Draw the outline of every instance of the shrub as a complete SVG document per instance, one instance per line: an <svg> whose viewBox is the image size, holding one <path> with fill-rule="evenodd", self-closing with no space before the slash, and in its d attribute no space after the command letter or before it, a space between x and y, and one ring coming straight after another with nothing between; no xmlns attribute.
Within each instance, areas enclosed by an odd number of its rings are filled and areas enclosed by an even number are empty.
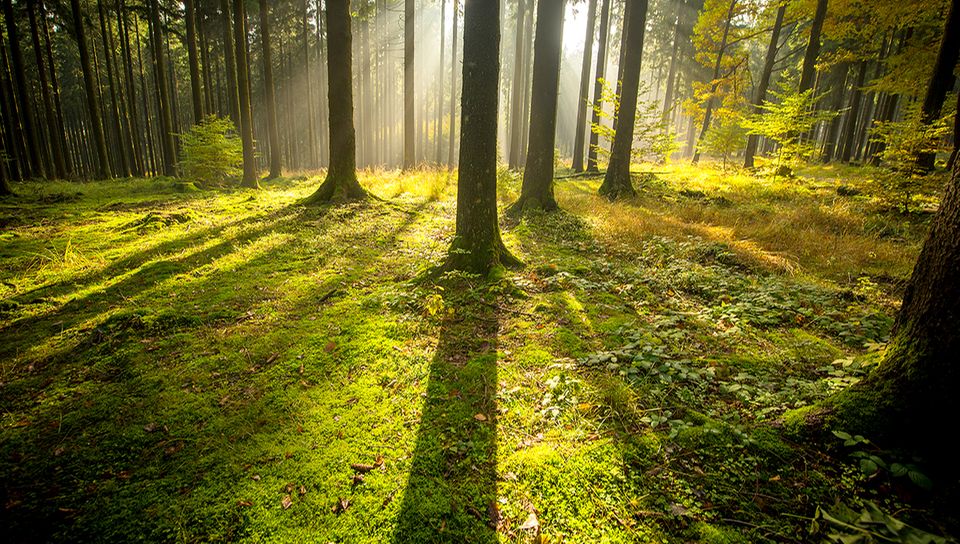
<svg viewBox="0 0 960 544"><path fill-rule="evenodd" d="M181 135L181 143L183 159L180 163L184 176L193 181L208 185L218 185L242 173L242 142L236 134L234 125L230 120L210 115L202 120L201 124L193 126L187 133Z"/></svg>
<svg viewBox="0 0 960 544"><path fill-rule="evenodd" d="M675 134L671 129L670 123L663 120L658 103L654 101L641 101L637 105L633 144L631 151L631 159L636 162L646 161L660 163L664 163L677 148ZM610 124L599 123L591 125L591 130L598 135L600 139L606 140L607 145L597 145L597 152L600 157L609 158L609 147L613 141L615 134L612 124L613 115L603 108L597 108L595 103L593 107L601 119L610 119ZM602 90L602 103L613 105L613 111L618 113L620 103L619 96L606 80L601 80ZM647 92L645 86L641 81L640 96Z"/></svg>

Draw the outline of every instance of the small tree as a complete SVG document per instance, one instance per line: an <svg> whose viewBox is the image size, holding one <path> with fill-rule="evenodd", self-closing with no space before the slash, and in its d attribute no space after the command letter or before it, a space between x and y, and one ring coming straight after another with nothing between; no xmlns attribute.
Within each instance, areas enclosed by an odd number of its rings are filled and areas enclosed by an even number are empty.
<svg viewBox="0 0 960 544"><path fill-rule="evenodd" d="M819 123L832 119L836 112L817 110L816 105L821 97L815 96L813 90L799 92L790 88L788 83L782 83L780 92L770 91L777 101L766 101L760 108L762 112L745 119L743 125L750 133L765 137L777 143L777 162L775 173L783 166L794 166L813 157L815 150L814 142L800 137L801 134L808 133Z"/></svg>
<svg viewBox="0 0 960 544"><path fill-rule="evenodd" d="M180 165L186 178L207 185L216 185L238 176L242 173L243 160L242 141L236 134L234 124L228 119L211 115L204 118L200 124L194 126L187 132L181 135L181 142L183 158Z"/></svg>
<svg viewBox="0 0 960 544"><path fill-rule="evenodd" d="M632 161L665 163L673 152L677 150L676 135L669 122L664 121L659 104L654 101L639 101L637 107L634 135L634 144L631 150ZM615 133L611 122L619 110L620 98L606 80L600 79L602 99L594 103L593 108L601 122L591 124L591 129L601 140L612 143ZM599 156L609 159L610 152L607 146L597 144L594 148ZM596 105L610 103L614 109L611 113ZM647 90L641 81L639 94L644 95ZM610 125L604 125L603 119L610 120Z"/></svg>
<svg viewBox="0 0 960 544"><path fill-rule="evenodd" d="M746 147L748 132L746 128L742 126L741 119L734 117L717 118L716 122L709 128L701 145L702 151L715 155L721 156L723 170L726 171L729 156L738 153Z"/></svg>

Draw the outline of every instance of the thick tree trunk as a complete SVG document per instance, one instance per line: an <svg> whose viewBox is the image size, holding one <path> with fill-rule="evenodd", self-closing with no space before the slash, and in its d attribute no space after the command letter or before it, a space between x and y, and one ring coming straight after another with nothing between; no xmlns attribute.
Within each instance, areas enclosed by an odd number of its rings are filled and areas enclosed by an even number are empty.
<svg viewBox="0 0 960 544"><path fill-rule="evenodd" d="M510 143L508 158L508 165L510 169L518 169L520 164L519 158L520 154L522 124L521 120L522 112L524 60L524 44L523 33L526 14L525 0L518 0L517 7L514 60L514 67L511 94L511 111L510 118L511 122Z"/></svg>
<svg viewBox="0 0 960 544"><path fill-rule="evenodd" d="M531 109L528 140L529 144L520 198L510 207L510 213L518 214L528 207L552 211L558 208L553 191L556 122L565 2L561 0L547 1L542 0L538 3L535 41Z"/></svg>
<svg viewBox="0 0 960 544"><path fill-rule="evenodd" d="M415 52L414 48L415 38L415 13L414 0L404 0L404 89L403 93L404 111L404 135L403 168L409 170L415 167L416 161L415 130L415 67L414 60Z"/></svg>
<svg viewBox="0 0 960 544"><path fill-rule="evenodd" d="M12 75L17 106L20 114L20 120L25 140L29 171L28 176L41 178L45 177L44 165L40 153L41 148L34 121L31 100L26 79L26 70L20 46L15 14L10 0L3 0L3 11L7 29L8 46L12 63Z"/></svg>
<svg viewBox="0 0 960 544"><path fill-rule="evenodd" d="M163 175L172 177L176 176L176 152L174 144L173 123L169 86L168 85L159 7L159 0L148 0L149 14L149 32L151 39L151 47L156 68L155 73L157 92L157 114L159 118L160 136L160 146L162 161L162 171Z"/></svg>
<svg viewBox="0 0 960 544"><path fill-rule="evenodd" d="M816 74L816 62L819 56L821 45L821 34L827 10L827 0L817 0L816 10L812 24L809 39L802 66L801 77L798 91L803 92L813 88Z"/></svg>
<svg viewBox="0 0 960 544"><path fill-rule="evenodd" d="M26 160L22 134L13 93L6 47L2 31L0 34L0 116L3 122L2 134L5 142L5 148L11 159L7 163L10 169L11 178L19 181L28 177L29 166L24 164Z"/></svg>
<svg viewBox="0 0 960 544"><path fill-rule="evenodd" d="M945 26L934 70L928 85L921 112L923 125L931 124L940 114L947 94L953 87L955 77L954 72L960 53L960 0L952 0ZM917 167L923 171L930 171L934 168L935 160L935 155L931 153L922 153L917 160Z"/></svg>
<svg viewBox="0 0 960 544"><path fill-rule="evenodd" d="M786 4L781 4L777 11L776 17L766 55L764 67L758 85L753 110L756 115L762 111L761 107L766 99L766 95L775 61L779 43L779 37L786 9ZM754 168L754 158L759 140L759 136L750 133L744 153L744 168Z"/></svg>
<svg viewBox="0 0 960 544"><path fill-rule="evenodd" d="M603 96L602 80L604 79L607 60L607 47L609 35L610 11L610 0L603 0L601 9L597 63L594 81L594 100L592 118L592 125L599 125L602 121L599 113L603 106ZM598 157L599 135L591 129L587 154L587 172L598 172Z"/></svg>
<svg viewBox="0 0 960 544"><path fill-rule="evenodd" d="M463 129L461 138L457 204L456 233L448 254L446 267L483 274L500 265L515 265L520 264L504 246L499 231L497 207L497 135L500 27L499 29L499 3L491 0L466 0L464 11L464 54L463 64L462 117Z"/></svg>
<svg viewBox="0 0 960 544"><path fill-rule="evenodd" d="M351 55L352 43L349 0L326 0L327 39L330 164L325 181L305 203L320 204L332 201L365 198L367 194L357 181L356 166L356 136L353 122L352 65Z"/></svg>
<svg viewBox="0 0 960 544"><path fill-rule="evenodd" d="M693 164L698 164L700 157L700 148L710 127L714 105L714 95L718 89L721 65L727 44L729 33L733 18L733 14L738 0L731 0L724 27L723 35L714 68L710 96L707 103L702 126L697 142L692 161Z"/></svg>
<svg viewBox="0 0 960 544"><path fill-rule="evenodd" d="M243 155L243 177L241 181L241 186L251 188L259 188L259 184L254 144L252 110L250 92L246 13L244 0L234 0L233 6L235 49L235 55L237 70L238 101L240 110L240 122L239 129L242 143Z"/></svg>
<svg viewBox="0 0 960 544"><path fill-rule="evenodd" d="M86 36L79 0L71 0L71 4L74 29L74 36L77 41L84 83L88 113L90 118L90 127L93 133L94 145L97 157L96 176L102 180L111 177L111 169L106 147L106 142L100 114L100 109L97 103L97 93L90 62L90 57L86 40Z"/></svg>
<svg viewBox="0 0 960 544"><path fill-rule="evenodd" d="M202 120L204 115L202 85L199 56L197 44L196 17L195 0L184 0L185 10L186 42L188 54L188 63L189 67L194 123L199 124Z"/></svg>
<svg viewBox="0 0 960 544"><path fill-rule="evenodd" d="M281 175L281 158L279 132L277 122L276 102L272 62L272 54L270 41L269 6L268 0L259 0L259 10L264 82L264 97L266 102L268 139L269 143L269 170L268 179L273 179Z"/></svg>
<svg viewBox="0 0 960 544"><path fill-rule="evenodd" d="M54 174L61 179L66 178L67 174L64 152L61 143L61 129L58 124L54 109L44 61L44 52L41 44L39 26L37 22L37 16L33 5L28 5L28 10L32 41L41 93L42 102L44 108L47 127L47 137L54 167Z"/></svg>
<svg viewBox="0 0 960 544"><path fill-rule="evenodd" d="M577 119L575 127L575 136L572 163L572 169L576 172L584 172L584 150L587 110L587 105L589 101L589 94L590 75L593 49L594 33L597 5L597 0L589 0L586 35L584 46L581 70L579 99L577 105Z"/></svg>
<svg viewBox="0 0 960 544"><path fill-rule="evenodd" d="M629 18L626 22L626 31L628 39L624 60L622 88L623 92L620 103L620 117L611 150L610 162L605 175L604 181L599 190L599 194L613 200L619 198L632 196L636 194L631 182L630 171L631 156L637 107L641 64L648 4L647 0L628 0L629 4L628 8Z"/></svg>
<svg viewBox="0 0 960 544"><path fill-rule="evenodd" d="M456 79L458 60L457 52L458 46L458 20L459 0L453 0L452 35L451 76L451 88L449 120L450 128L450 133L448 143L448 148L447 169L452 169L455 164L455 143L457 139L456 120L456 104L457 92Z"/></svg>

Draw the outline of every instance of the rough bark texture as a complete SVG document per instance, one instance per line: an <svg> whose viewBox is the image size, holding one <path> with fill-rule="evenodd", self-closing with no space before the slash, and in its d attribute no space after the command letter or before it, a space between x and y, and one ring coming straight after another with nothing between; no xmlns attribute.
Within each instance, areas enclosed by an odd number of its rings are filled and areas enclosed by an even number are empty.
<svg viewBox="0 0 960 544"><path fill-rule="evenodd" d="M455 159L454 155L456 138L457 133L456 128L456 80L457 68L458 20L459 0L453 0L452 5L453 16L452 17L452 44L451 67L451 92L449 108L449 118L450 130L448 142L448 153L447 164L448 170L452 168L455 163Z"/></svg>
<svg viewBox="0 0 960 544"><path fill-rule="evenodd" d="M950 7L938 55L922 107L922 118L924 124L930 124L940 115L947 93L953 88L954 80L954 72L960 53L960 0L953 0ZM928 171L933 169L935 161L935 154L925 153L918 156L917 165L921 170Z"/></svg>
<svg viewBox="0 0 960 544"><path fill-rule="evenodd" d="M97 5L106 70L108 87L110 95L110 112L112 120L114 139L116 146L119 169L117 173L122 177L130 177L132 172L130 165L132 150L126 146L127 140L124 135L124 129L118 91L119 87L116 82L113 58L110 40L111 33L107 25L103 0L98 0Z"/></svg>
<svg viewBox="0 0 960 544"><path fill-rule="evenodd" d="M280 142L277 119L275 92L272 62L271 37L269 19L269 2L265 0L259 0L260 18L260 29L262 44L262 53L265 99L266 103L269 152L269 169L268 180L281 176L281 155Z"/></svg>
<svg viewBox="0 0 960 544"><path fill-rule="evenodd" d="M176 176L176 153L173 138L173 118L171 107L164 54L164 48L160 23L159 0L149 0L149 30L151 38L151 48L154 56L156 67L155 74L156 80L162 163L162 173L167 176Z"/></svg>
<svg viewBox="0 0 960 544"><path fill-rule="evenodd" d="M415 51L414 47L415 37L415 17L414 0L404 0L404 7L404 119L403 167L408 170L414 168L416 163L415 134L415 66L414 61Z"/></svg>
<svg viewBox="0 0 960 544"><path fill-rule="evenodd" d="M91 122L90 126L93 133L95 150L97 157L96 176L102 180L111 177L111 171L109 159L107 155L106 143L100 113L100 109L97 103L97 96L86 38L85 30L78 0L71 0L71 4L74 29L74 36L77 41L83 75L87 107Z"/></svg>
<svg viewBox="0 0 960 544"><path fill-rule="evenodd" d="M196 20L195 0L185 0L185 14L186 38L188 53L188 60L190 75L191 91L194 121L197 125L200 123L204 115L202 87L197 41Z"/></svg>
<svg viewBox="0 0 960 544"><path fill-rule="evenodd" d="M802 67L799 91L802 92L812 89L815 82L816 70L816 62L819 56L821 45L821 33L827 10L827 0L817 0L817 5L806 50Z"/></svg>
<svg viewBox="0 0 960 544"><path fill-rule="evenodd" d="M462 129L458 183L456 233L448 254L446 268L484 274L497 266L519 264L503 244L499 231L496 194L497 174L497 127L500 29L499 24L499 3L491 0L466 0L464 7L464 33L462 107Z"/></svg>
<svg viewBox="0 0 960 544"><path fill-rule="evenodd" d="M957 354L960 350L960 169L955 168L948 188L917 261L904 295L903 302L891 335L892 340L879 366L864 380L825 403L834 413L836 427L860 433L883 444L916 451L935 464L956 472L960 470L945 464L956 456L952 449L944 446L944 432L960 409L957 392L960 387Z"/></svg>
<svg viewBox="0 0 960 544"><path fill-rule="evenodd" d="M586 125L587 108L590 78L590 71L592 59L594 30L597 4L597 0L589 0L587 19L587 28L582 61L579 99L577 105L577 119L575 127L575 138L572 162L572 167L575 172L582 172L584 168L584 149Z"/></svg>
<svg viewBox="0 0 960 544"><path fill-rule="evenodd" d="M673 106L676 74L678 61L678 52L680 41L680 34L681 18L678 12L675 21L671 57L668 72L661 117L662 122L666 124L669 118L671 110Z"/></svg>
<svg viewBox="0 0 960 544"><path fill-rule="evenodd" d="M598 125L601 121L599 111L602 107L602 81L605 76L605 71L607 59L607 45L609 34L610 12L610 0L603 0L599 33L598 55L596 71L594 82L594 101L592 119L592 125ZM598 158L597 147L599 143L599 137L597 133L591 130L587 155L587 172L598 172Z"/></svg>
<svg viewBox="0 0 960 544"><path fill-rule="evenodd" d="M235 55L237 67L237 81L240 115L240 123L239 128L243 151L243 177L241 183L243 187L255 188L259 187L257 168L254 145L252 112L250 95L249 72L249 65L247 53L247 43L246 16L244 0L234 0L233 11L234 21Z"/></svg>
<svg viewBox="0 0 960 544"><path fill-rule="evenodd" d="M537 25L534 49L533 81L527 157L520 197L510 208L510 213L520 213L527 207L552 211L558 208L554 195L553 186L556 125L563 22L565 4L564 0L539 1L537 13Z"/></svg>
<svg viewBox="0 0 960 544"><path fill-rule="evenodd" d="M603 183L599 190L599 194L613 200L618 198L634 196L636 194L632 184L630 174L631 152L633 143L636 112L637 107L641 64L648 2L644 0L628 0L628 10L629 18L626 22L627 41L625 54L619 117L610 156L610 160Z"/></svg>
<svg viewBox="0 0 960 544"><path fill-rule="evenodd" d="M861 60L858 70L858 74L852 90L849 107L846 118L839 156L840 160L845 163L849 163L853 154L854 143L856 131L857 120L859 116L863 92L862 89L866 80L867 62Z"/></svg>
<svg viewBox="0 0 960 544"><path fill-rule="evenodd" d="M320 204L332 201L364 198L368 195L358 182L356 172L356 136L353 121L352 68L351 52L352 42L349 0L326 0L327 39L330 162L326 178L314 194L306 200L308 204Z"/></svg>
<svg viewBox="0 0 960 544"><path fill-rule="evenodd" d="M761 113L761 105L764 103L778 49L779 37L786 9L786 4L781 4L777 11L775 22L772 31L771 38L769 43L764 66L758 86L753 109L755 114ZM748 140L744 154L744 168L754 168L754 158L759 140L759 136L755 134L750 134Z"/></svg>

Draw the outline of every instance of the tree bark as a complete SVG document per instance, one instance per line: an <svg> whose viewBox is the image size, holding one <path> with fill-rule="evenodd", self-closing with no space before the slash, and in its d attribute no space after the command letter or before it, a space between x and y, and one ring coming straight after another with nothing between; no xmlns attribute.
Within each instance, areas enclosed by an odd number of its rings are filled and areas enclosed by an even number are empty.
<svg viewBox="0 0 960 544"><path fill-rule="evenodd" d="M404 134L403 167L406 171L414 168L416 161L415 130L415 52L414 48L415 38L415 13L414 0L404 0L404 89L403 93L404 109Z"/></svg>
<svg viewBox="0 0 960 544"><path fill-rule="evenodd" d="M932 76L928 85L921 112L923 125L927 125L931 123L939 116L948 92L952 89L955 77L954 72L960 53L960 0L952 0ZM917 166L922 171L930 171L934 168L935 160L935 154L929 153L921 153L917 159Z"/></svg>
<svg viewBox="0 0 960 544"><path fill-rule="evenodd" d="M159 0L148 0L149 16L148 21L152 49L155 62L155 73L157 92L157 113L159 118L162 171L164 175L172 177L176 176L176 153L173 136L173 125L170 96L164 52L159 5Z"/></svg>
<svg viewBox="0 0 960 544"><path fill-rule="evenodd" d="M132 172L129 164L132 152L126 147L127 141L124 135L124 129L121 117L121 111L118 94L118 88L115 78L115 73L110 40L110 33L107 27L105 9L103 5L103 0L98 0L97 5L100 28L110 96L110 105L114 136L119 161L120 171L118 172L121 177L130 177Z"/></svg>
<svg viewBox="0 0 960 544"><path fill-rule="evenodd" d="M612 145L610 160L603 183L599 190L599 194L613 200L619 198L632 196L636 194L631 182L630 171L631 156L637 107L641 64L644 42L645 26L648 4L647 0L629 0L628 9L629 17L626 22L627 46L624 57L624 66L621 97L619 111L620 117Z"/></svg>
<svg viewBox="0 0 960 544"><path fill-rule="evenodd" d="M710 95L708 99L702 127L697 142L692 161L693 164L698 164L700 157L700 147L710 127L714 104L714 95L718 88L722 60L727 44L730 27L732 23L733 15L738 0L731 0L724 27L723 35L715 64L712 81Z"/></svg>
<svg viewBox="0 0 960 544"><path fill-rule="evenodd" d="M442 161L443 122L444 116L443 106L444 96L444 86L443 82L444 78L445 56L446 24L446 0L441 0L441 5L440 14L441 18L440 25L440 54L439 71L436 83L437 85L437 109L435 137L436 151L435 161L438 166Z"/></svg>
<svg viewBox="0 0 960 544"><path fill-rule="evenodd" d="M587 25L581 70L579 99L577 105L577 119L575 127L575 136L572 163L572 169L576 172L584 172L584 149L586 125L587 107L589 100L589 88L592 57L597 4L597 0L589 0L587 19Z"/></svg>
<svg viewBox="0 0 960 544"><path fill-rule="evenodd" d="M197 43L196 17L195 0L184 0L185 10L186 42L188 54L188 63L189 67L194 123L198 124L202 121L204 114L202 84Z"/></svg>
<svg viewBox="0 0 960 544"><path fill-rule="evenodd" d="M12 74L16 103L19 110L21 123L26 142L27 162L29 169L27 177L45 178L45 172L40 150L40 142L37 136L30 96L26 79L26 70L20 46L18 30L11 0L3 0L3 11L6 24L9 50L12 63Z"/></svg>
<svg viewBox="0 0 960 544"><path fill-rule="evenodd" d="M455 163L455 157L454 153L457 134L456 125L456 100L457 96L456 89L457 59L458 37L458 18L459 0L453 0L452 5L452 46L451 65L451 90L449 120L450 128L450 133L448 143L448 149L447 168L451 170Z"/></svg>
<svg viewBox="0 0 960 544"><path fill-rule="evenodd" d="M230 118L239 131L240 124L240 117L239 94L237 79L237 71L231 13L230 0L220 0L220 4L221 14L223 18L223 34L222 38L224 50L224 59L226 75L226 92Z"/></svg>
<svg viewBox="0 0 960 544"><path fill-rule="evenodd" d="M766 55L765 62L754 100L753 109L754 114L758 114L762 111L761 107L766 99L766 95L775 61L779 43L779 37L787 5L783 3L777 10L776 17ZM750 133L744 153L744 168L754 168L754 158L759 140L759 136Z"/></svg>
<svg viewBox="0 0 960 544"><path fill-rule="evenodd" d="M279 132L277 122L276 102L272 62L272 54L270 41L269 4L268 0L259 0L259 10L264 82L264 87L267 116L267 125L270 158L268 179L273 179L281 176L281 160Z"/></svg>
<svg viewBox="0 0 960 544"><path fill-rule="evenodd" d="M862 90L866 79L867 61L861 61L859 66L857 78L852 88L850 103L846 117L841 148L839 155L842 162L849 163L853 154L857 123L860 112L863 91Z"/></svg>
<svg viewBox="0 0 960 544"><path fill-rule="evenodd" d="M241 138L243 154L243 177L241 181L241 186L249 188L259 188L259 184L254 144L252 110L250 92L246 13L244 0L234 0L233 5L235 58L237 67L237 79L239 112L240 122L239 129Z"/></svg>
<svg viewBox="0 0 960 544"><path fill-rule="evenodd" d="M97 94L90 62L90 57L87 45L84 25L80 9L79 0L71 0L71 7L74 29L74 36L78 45L85 90L87 107L90 120L90 127L93 133L94 145L97 157L96 176L101 179L111 178L111 168L106 147L106 142L97 99Z"/></svg>
<svg viewBox="0 0 960 544"><path fill-rule="evenodd" d="M678 58L678 53L680 41L680 30L681 22L680 13L677 13L674 27L672 49L667 78L667 85L665 90L661 118L661 120L665 125L668 120L670 111L672 110L674 98L674 89L677 70Z"/></svg>
<svg viewBox="0 0 960 544"><path fill-rule="evenodd" d="M497 126L500 30L499 25L499 3L491 0L466 0L464 10L463 88L461 105L463 130L461 138L457 204L456 232L447 257L446 268L485 274L495 267L517 265L519 261L508 252L501 239L497 213Z"/></svg>
<svg viewBox="0 0 960 544"><path fill-rule="evenodd" d="M508 156L508 167L513 170L518 169L520 164L519 158L520 154L522 124L521 120L522 112L523 86L523 66L525 61L523 32L526 14L525 0L517 0L517 8L514 59L514 67L511 94L511 112L510 117L511 121L510 144Z"/></svg>
<svg viewBox="0 0 960 544"><path fill-rule="evenodd" d="M31 30L31 35L41 93L42 102L44 107L47 127L47 138L51 152L55 175L61 179L66 178L67 174L64 152L61 143L62 131L58 124L52 100L50 87L47 77L44 59L44 52L41 44L39 27L34 6L39 9L39 1L34 5L27 5Z"/></svg>
<svg viewBox="0 0 960 544"><path fill-rule="evenodd" d="M799 89L801 93L813 88L815 82L816 70L816 62L819 56L821 45L821 34L827 10L827 0L817 0L816 10L812 24L808 43L803 61Z"/></svg>
<svg viewBox="0 0 960 544"><path fill-rule="evenodd" d="M351 54L352 42L349 0L326 0L327 41L330 165L325 180L313 195L307 199L306 204L320 204L332 201L365 198L367 194L357 181L356 166L356 136L353 122L352 65Z"/></svg>
<svg viewBox="0 0 960 544"><path fill-rule="evenodd" d="M607 60L607 50L609 34L610 12L610 0L603 0L601 8L597 64L594 81L594 101L591 125L599 125L602 121L599 113L603 106L602 80L604 79ZM599 144L599 135L591 129L587 154L587 172L598 172L598 155L597 148Z"/></svg>
<svg viewBox="0 0 960 544"><path fill-rule="evenodd" d="M124 12L125 2L121 0L116 5L116 12L120 45L128 100L127 105L129 124L129 129L134 156L134 175L143 176L146 171L146 159L143 152L141 137L142 131L140 127L134 80L132 56L130 49L126 16Z"/></svg>
<svg viewBox="0 0 960 544"><path fill-rule="evenodd" d="M538 3L534 55L532 94L528 140L529 144L520 197L510 208L509 213L519 214L526 208L538 208L548 211L556 210L558 206L554 196L553 187L556 123L565 2L561 0L548 1L542 0Z"/></svg>

